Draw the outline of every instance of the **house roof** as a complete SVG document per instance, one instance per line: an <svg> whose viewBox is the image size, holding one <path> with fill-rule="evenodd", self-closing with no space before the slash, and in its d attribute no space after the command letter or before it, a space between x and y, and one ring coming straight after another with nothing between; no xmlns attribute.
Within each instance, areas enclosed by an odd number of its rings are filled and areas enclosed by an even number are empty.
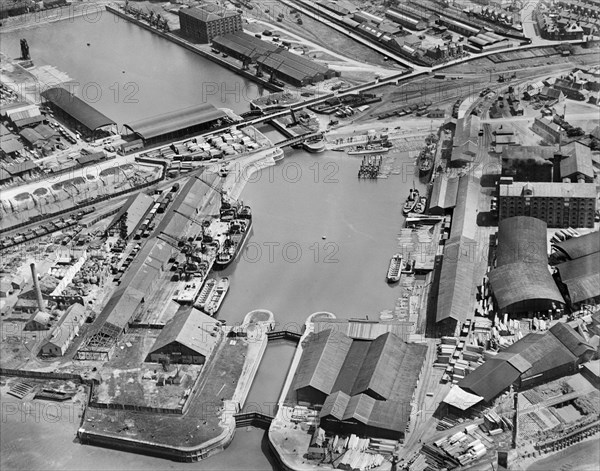
<svg viewBox="0 0 600 471"><path fill-rule="evenodd" d="M219 340L219 334L221 331L220 322L209 316L194 308L182 308L175 315L164 327L152 347L150 352L155 352L174 342L178 343L205 357L209 357L213 349Z"/></svg>

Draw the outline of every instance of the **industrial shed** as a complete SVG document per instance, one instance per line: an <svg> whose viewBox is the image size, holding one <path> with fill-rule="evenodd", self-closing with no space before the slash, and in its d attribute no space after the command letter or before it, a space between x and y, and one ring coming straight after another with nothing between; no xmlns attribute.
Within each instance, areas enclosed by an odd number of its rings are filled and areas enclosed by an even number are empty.
<svg viewBox="0 0 600 471"><path fill-rule="evenodd" d="M260 65L263 70L295 86L302 86L314 83L340 75L337 72L302 56L293 53L281 46L261 40L243 32L235 32L214 38L212 46L220 51L228 54L237 59L248 62L255 62Z"/></svg>
<svg viewBox="0 0 600 471"><path fill-rule="evenodd" d="M448 211L453 209L456 205L458 193L458 188L459 178L450 176L447 174L438 174L433 183L432 195L430 200L429 211L430 214L443 215Z"/></svg>
<svg viewBox="0 0 600 471"><path fill-rule="evenodd" d="M42 91L41 95L45 100L62 119L74 123L77 129L86 135L93 136L104 128L115 126L115 122L64 88L57 87Z"/></svg>
<svg viewBox="0 0 600 471"><path fill-rule="evenodd" d="M126 128L143 140L145 145L185 136L207 130L219 120L227 117L226 113L210 104L205 103L165 113L140 120L129 124L125 124Z"/></svg>
<svg viewBox="0 0 600 471"><path fill-rule="evenodd" d="M489 278L495 302L500 313L506 313L518 315L527 313L544 312L564 307L564 300L550 272L548 265L546 232L547 226L545 222L536 218L525 216L515 216L499 222L496 267L490 271Z"/></svg>
<svg viewBox="0 0 600 471"><path fill-rule="evenodd" d="M151 349L146 361L155 362L168 358L171 363L182 364L204 364L209 357L221 338L221 323L215 319L194 308L177 311L174 317L164 327Z"/></svg>
<svg viewBox="0 0 600 471"><path fill-rule="evenodd" d="M320 427L333 433L355 434L385 438L398 439L403 437L410 417L410 405L424 362L427 349L426 345L406 343L389 331L373 340L352 340L343 333L331 329L309 336L292 387L299 401L307 396L304 390L306 383L320 388L320 394L314 396L319 402L305 401L313 405L322 403Z"/></svg>
<svg viewBox="0 0 600 471"><path fill-rule="evenodd" d="M577 237L571 238L559 243L553 244L553 248L555 253L559 254L567 260L574 260L600 251L600 233L596 231Z"/></svg>
<svg viewBox="0 0 600 471"><path fill-rule="evenodd" d="M595 352L594 348L586 343L584 339L570 326L564 323L557 323L549 330L543 333L531 333L519 340L479 367L459 382L458 386L462 389L476 395L483 397L485 402L489 402L509 388L511 384L520 389L526 389L578 371L578 365L590 359Z"/></svg>
<svg viewBox="0 0 600 471"><path fill-rule="evenodd" d="M108 230L113 227L125 216L126 238L129 239L133 236L142 223L144 218L148 214L154 203L154 199L141 191L139 194L130 196L125 203L114 217L108 226Z"/></svg>
<svg viewBox="0 0 600 471"><path fill-rule="evenodd" d="M557 269L560 281L565 289L563 291L568 299L573 309L577 308L582 304L597 304L600 300L600 252L596 252L576 259L567 261L558 265Z"/></svg>
<svg viewBox="0 0 600 471"><path fill-rule="evenodd" d="M75 303L69 307L59 322L52 331L49 338L42 346L40 352L42 355L53 356L63 356L76 336L78 336L80 328L85 321L85 307L79 303Z"/></svg>
<svg viewBox="0 0 600 471"><path fill-rule="evenodd" d="M37 310L30 318L25 325L23 330L30 331L49 330L51 322L51 317L49 313L41 310Z"/></svg>

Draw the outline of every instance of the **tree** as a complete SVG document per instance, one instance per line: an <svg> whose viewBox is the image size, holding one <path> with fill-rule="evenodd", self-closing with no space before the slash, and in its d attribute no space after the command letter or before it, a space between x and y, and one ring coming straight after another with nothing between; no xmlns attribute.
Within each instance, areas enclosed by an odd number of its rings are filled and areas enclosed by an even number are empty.
<svg viewBox="0 0 600 471"><path fill-rule="evenodd" d="M572 127L569 129L567 129L567 135L568 137L572 137L581 136L585 134L585 133L581 127Z"/></svg>

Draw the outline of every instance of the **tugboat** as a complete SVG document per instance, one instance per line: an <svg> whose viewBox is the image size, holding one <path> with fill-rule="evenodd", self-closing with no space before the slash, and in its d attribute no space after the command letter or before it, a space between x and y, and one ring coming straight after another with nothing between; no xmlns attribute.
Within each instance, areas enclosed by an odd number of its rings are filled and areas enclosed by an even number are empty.
<svg viewBox="0 0 600 471"><path fill-rule="evenodd" d="M386 279L388 283L395 283L399 281L401 276L402 260L402 254L396 254L391 258L388 270Z"/></svg>
<svg viewBox="0 0 600 471"><path fill-rule="evenodd" d="M418 201L418 202L415 207L414 210L415 213L420 214L424 213L427 203L427 199L425 196L421 196Z"/></svg>
<svg viewBox="0 0 600 471"><path fill-rule="evenodd" d="M220 307L229 288L230 284L229 279L226 277L220 279L211 293L210 299L206 302L204 310L208 315L214 316Z"/></svg>
<svg viewBox="0 0 600 471"><path fill-rule="evenodd" d="M405 216L407 215L414 210L417 205L419 201L419 192L416 188L412 188L410 191L409 195L403 207L402 211Z"/></svg>

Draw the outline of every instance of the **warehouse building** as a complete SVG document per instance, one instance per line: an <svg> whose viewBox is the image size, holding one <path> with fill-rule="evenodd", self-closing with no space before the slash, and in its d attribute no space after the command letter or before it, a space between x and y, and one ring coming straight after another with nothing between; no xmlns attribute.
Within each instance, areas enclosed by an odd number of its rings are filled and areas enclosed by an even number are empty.
<svg viewBox="0 0 600 471"><path fill-rule="evenodd" d="M196 133L200 133L212 128L228 118L227 114L222 110L217 108L210 104L204 103L150 117L125 125L137 138L142 139L144 145L149 145L155 143L184 137Z"/></svg>
<svg viewBox="0 0 600 471"><path fill-rule="evenodd" d="M303 86L319 82L340 75L339 73L309 59L291 52L284 47L264 41L240 31L235 33L226 34L215 38L212 44L214 48L246 63L257 63L265 71L284 81L296 86Z"/></svg>
<svg viewBox="0 0 600 471"><path fill-rule="evenodd" d="M41 94L45 101L54 111L57 117L71 127L73 127L83 135L95 139L109 134L110 129L117 124L116 123L76 96L64 88L56 87L43 91Z"/></svg>
<svg viewBox="0 0 600 471"><path fill-rule="evenodd" d="M560 160L560 177L563 181L583 183L593 183L594 179L594 174L591 149L578 142L574 142L562 147L562 156L559 156Z"/></svg>
<svg viewBox="0 0 600 471"><path fill-rule="evenodd" d="M592 304L594 305L600 303L600 252L596 252L578 258L574 260L570 260L557 265L558 278L571 309L577 310L584 305ZM597 231L594 235L598 236Z"/></svg>
<svg viewBox="0 0 600 471"><path fill-rule="evenodd" d="M553 244L552 249L554 258L559 261L575 260L600 251L600 233L596 231L578 237L574 237L558 243Z"/></svg>
<svg viewBox="0 0 600 471"><path fill-rule="evenodd" d="M488 403L501 394L512 385L521 390L530 388L548 381L578 372L578 365L590 360L595 353L595 349L590 345L570 326L564 323L558 323L544 333L530 333L493 357L477 368L457 384L461 389L481 397Z"/></svg>
<svg viewBox="0 0 600 471"><path fill-rule="evenodd" d="M404 27L414 30L419 31L426 29L427 27L426 23L418 19L397 10L392 9L388 9L385 13L386 18L387 18L394 22L399 24Z"/></svg>
<svg viewBox="0 0 600 471"><path fill-rule="evenodd" d="M140 193L130 196L125 203L111 221L107 228L109 230L124 219L125 229L125 233L120 236L125 235L124 239L131 239L141 225L144 219L154 204L154 199L141 191Z"/></svg>
<svg viewBox="0 0 600 471"><path fill-rule="evenodd" d="M567 227L578 228L582 227L593 228L596 209L596 186L592 183L515 182L511 177L500 179L499 188L499 220L515 216L529 216L541 219L550 227L562 228Z"/></svg>
<svg viewBox="0 0 600 471"><path fill-rule="evenodd" d="M489 272L489 279L497 311L501 314L507 313L514 316L526 315L532 317L540 312L544 315L562 308L564 304L564 300L549 270L548 263L546 234L548 226L541 220L531 217L518 216L502 220L499 224L496 258L496 267Z"/></svg>
<svg viewBox="0 0 600 471"><path fill-rule="evenodd" d="M164 327L152 347L145 361L152 362L159 362L164 359L168 359L172 364L204 364L222 337L221 323L215 319L194 308L182 308L175 315Z"/></svg>
<svg viewBox="0 0 600 471"><path fill-rule="evenodd" d="M226 9L216 5L204 5L200 7L188 8L183 8L178 11L181 31L183 35L194 42L203 43L209 43L216 37L229 33L233 33L242 30L242 23L241 16L238 12Z"/></svg>
<svg viewBox="0 0 600 471"><path fill-rule="evenodd" d="M64 315L53 329L47 341L42 346L39 353L44 356L54 356L56 357L63 356L79 333L81 327L85 321L85 307L79 303L75 303L69 307Z"/></svg>
<svg viewBox="0 0 600 471"><path fill-rule="evenodd" d="M403 439L410 417L411 405L423 366L427 350L427 345L406 343L389 331L370 341L353 339L336 330L328 329L315 334L311 333L307 340L292 385L292 390L298 403L314 406L322 406L319 415L321 428L332 433L394 439Z"/></svg>

